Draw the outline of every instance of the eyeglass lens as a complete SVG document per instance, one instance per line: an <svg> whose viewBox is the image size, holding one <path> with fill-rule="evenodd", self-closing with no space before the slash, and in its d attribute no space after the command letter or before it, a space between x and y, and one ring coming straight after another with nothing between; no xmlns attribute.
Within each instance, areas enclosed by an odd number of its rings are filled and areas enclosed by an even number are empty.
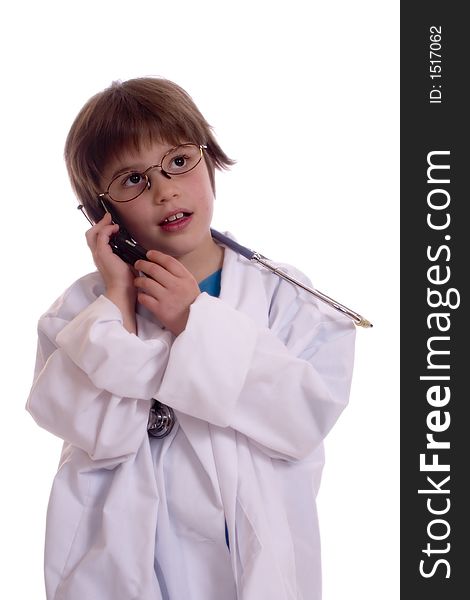
<svg viewBox="0 0 470 600"><path fill-rule="evenodd" d="M174 148L165 155L160 166L163 171L170 175L176 175L185 173L195 168L202 158L202 152L200 147L194 144L185 144ZM108 194L114 201L121 202L129 201L140 195L147 188L148 180L147 170L143 172L135 171L128 171L117 176L111 183L108 190Z"/></svg>

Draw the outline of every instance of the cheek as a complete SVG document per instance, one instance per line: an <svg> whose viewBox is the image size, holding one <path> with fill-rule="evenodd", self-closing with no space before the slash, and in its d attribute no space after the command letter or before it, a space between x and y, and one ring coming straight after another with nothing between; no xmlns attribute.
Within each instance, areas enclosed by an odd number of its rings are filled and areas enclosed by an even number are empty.
<svg viewBox="0 0 470 600"><path fill-rule="evenodd" d="M199 208L200 212L204 215L205 220L211 220L213 213L213 198L212 193L208 193L210 194L205 195L200 204Z"/></svg>
<svg viewBox="0 0 470 600"><path fill-rule="evenodd" d="M132 212L127 204L123 204L121 205L114 205L114 211L119 220L122 224L128 224L131 216Z"/></svg>
<svg viewBox="0 0 470 600"><path fill-rule="evenodd" d="M119 207L119 213L120 223L137 238L141 236L142 223L148 223L150 219L150 214L147 215L144 206L131 206L131 203L130 203Z"/></svg>
<svg viewBox="0 0 470 600"><path fill-rule="evenodd" d="M198 203L200 208L207 214L212 214L213 209L214 197L208 174L206 174L206 177L198 182L197 193Z"/></svg>

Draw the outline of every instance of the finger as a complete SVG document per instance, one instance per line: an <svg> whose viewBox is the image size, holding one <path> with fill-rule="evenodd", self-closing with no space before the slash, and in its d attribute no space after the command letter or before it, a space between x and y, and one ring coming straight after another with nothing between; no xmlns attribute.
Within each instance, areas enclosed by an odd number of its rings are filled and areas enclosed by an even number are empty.
<svg viewBox="0 0 470 600"><path fill-rule="evenodd" d="M137 300L141 305L145 307L149 310L156 316L158 315L159 304L158 300L151 296L142 292L138 292L137 296Z"/></svg>
<svg viewBox="0 0 470 600"><path fill-rule="evenodd" d="M90 230L88 231L98 231L103 227L112 223L112 218L110 214L106 212L102 218L94 224Z"/></svg>
<svg viewBox="0 0 470 600"><path fill-rule="evenodd" d="M112 224L111 219L110 213L106 213L101 220L94 224L91 228L86 231L85 235L87 240L91 238L94 238L101 229L106 226Z"/></svg>
<svg viewBox="0 0 470 600"><path fill-rule="evenodd" d="M136 277L134 280L134 285L139 291L149 295L157 299L165 292L165 287L158 282L148 277Z"/></svg>
<svg viewBox="0 0 470 600"><path fill-rule="evenodd" d="M187 275L188 271L182 264L182 263L175 258L169 255L164 253L157 250L149 250L147 253L147 259L153 263L160 265L166 269L166 270L174 275L179 277Z"/></svg>
<svg viewBox="0 0 470 600"><path fill-rule="evenodd" d="M86 239L89 247L93 250L98 246L102 246L109 243L110 237L119 230L119 226L115 224L109 224L93 230L93 228L86 233Z"/></svg>
<svg viewBox="0 0 470 600"><path fill-rule="evenodd" d="M104 248L109 246L110 239L112 235L116 233L119 229L119 225L112 224L102 229L98 234L96 241L98 247Z"/></svg>
<svg viewBox="0 0 470 600"><path fill-rule="evenodd" d="M105 212L103 216L98 222L98 224L102 224L111 223L112 219L112 217L110 213L109 212Z"/></svg>
<svg viewBox="0 0 470 600"><path fill-rule="evenodd" d="M144 273L154 280L158 282L165 287L171 286L174 281L175 277L172 273L162 266L149 261L142 260L138 260L135 264L135 268Z"/></svg>

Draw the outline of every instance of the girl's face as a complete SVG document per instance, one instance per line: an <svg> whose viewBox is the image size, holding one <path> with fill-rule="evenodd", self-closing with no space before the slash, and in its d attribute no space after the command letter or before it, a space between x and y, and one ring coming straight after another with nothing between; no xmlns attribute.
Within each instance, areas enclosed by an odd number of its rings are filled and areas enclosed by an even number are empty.
<svg viewBox="0 0 470 600"><path fill-rule="evenodd" d="M214 197L205 160L202 158L195 168L188 172L167 178L158 167L147 172L151 185L140 196L128 202L118 202L106 197L120 217L122 223L139 244L148 249L156 249L179 259L184 263L197 261L204 262L206 254L214 251L210 228L212 218ZM110 162L104 171L101 183L105 190L116 175L128 171L144 172L150 165L161 164L163 156L175 145L157 142L148 145L143 145L139 151L130 150L121 154L119 158ZM138 180L131 177L125 184L131 186Z"/></svg>

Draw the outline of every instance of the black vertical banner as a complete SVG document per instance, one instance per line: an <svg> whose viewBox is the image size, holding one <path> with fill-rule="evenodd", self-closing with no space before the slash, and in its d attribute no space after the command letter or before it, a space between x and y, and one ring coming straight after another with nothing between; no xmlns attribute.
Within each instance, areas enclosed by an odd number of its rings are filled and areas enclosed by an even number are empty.
<svg viewBox="0 0 470 600"><path fill-rule="evenodd" d="M426 1L401 3L401 310L401 599L454 600L469 597L470 517L470 368L469 335L470 220L468 180L470 171L470 108L466 99L469 87L470 32L463 3Z"/></svg>

